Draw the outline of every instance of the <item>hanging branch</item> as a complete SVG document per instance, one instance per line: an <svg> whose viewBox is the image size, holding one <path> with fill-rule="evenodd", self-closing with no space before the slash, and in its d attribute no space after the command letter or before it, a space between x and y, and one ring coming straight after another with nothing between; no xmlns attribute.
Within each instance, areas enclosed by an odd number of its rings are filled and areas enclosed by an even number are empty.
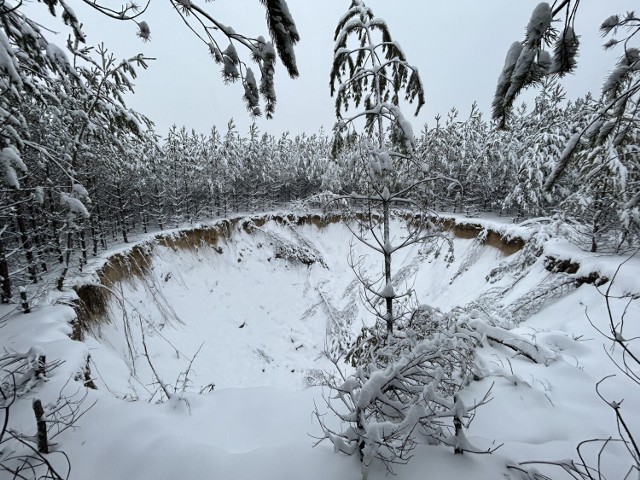
<svg viewBox="0 0 640 480"><path fill-rule="evenodd" d="M579 44L579 39L574 30L575 17L580 0L556 0L553 6L543 2L536 6L526 27L524 41L513 42L507 53L504 65L497 82L496 91L492 105L493 109L492 117L498 124L498 128L505 128L515 100L522 91L530 86L539 85L544 78L551 75L561 77L575 70ZM563 11L564 26L561 32L554 26L554 22ZM554 50L552 56L547 48Z"/></svg>

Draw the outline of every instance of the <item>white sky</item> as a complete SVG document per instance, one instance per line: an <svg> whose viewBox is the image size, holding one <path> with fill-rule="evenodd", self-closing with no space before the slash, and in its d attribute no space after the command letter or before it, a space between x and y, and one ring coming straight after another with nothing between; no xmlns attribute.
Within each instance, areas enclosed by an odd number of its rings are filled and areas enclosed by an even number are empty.
<svg viewBox="0 0 640 480"><path fill-rule="evenodd" d="M463 118L467 116L473 101L477 101L482 112L488 117L496 82L508 48L514 40L522 40L525 25L538 0L370 0L366 3L388 24L392 37L400 43L410 63L418 67L426 93L426 104L419 116L413 119L414 131L419 132L425 123L432 125L435 114L445 114L454 106ZM164 135L172 123L206 134L214 124L224 132L228 119L233 118L241 133L245 133L252 120L244 108L241 84L225 86L221 80L219 68L210 57L206 48L185 26L166 1L154 0L143 18L151 28L151 42L143 43L135 34L136 26L93 15L80 1L70 1L84 24L90 45L103 41L119 58L141 53L158 59L136 79L136 95L129 97L129 106L145 114L155 122L159 134ZM299 79L291 80L281 67L276 74L276 90L278 97L275 118L268 121L262 117L256 120L260 129L277 135L286 131L296 134L317 132L321 126L329 133L334 121L333 101L329 95L329 72L331 64L335 24L351 3L347 0L286 0L302 37L296 51L300 73ZM633 0L582 0L576 24L576 32L583 37L577 72L563 83L571 99L590 91L598 93L604 77L616 61L619 52L602 52L598 27L607 16L632 9L637 2ZM201 4L224 24L233 26L237 32L268 37L264 17L264 9L258 0L217 0L205 3L201 0ZM66 34L66 29L40 13L39 18ZM532 95L524 95L517 102L531 101ZM41 3L29 8L46 9ZM404 112L408 117L414 110Z"/></svg>

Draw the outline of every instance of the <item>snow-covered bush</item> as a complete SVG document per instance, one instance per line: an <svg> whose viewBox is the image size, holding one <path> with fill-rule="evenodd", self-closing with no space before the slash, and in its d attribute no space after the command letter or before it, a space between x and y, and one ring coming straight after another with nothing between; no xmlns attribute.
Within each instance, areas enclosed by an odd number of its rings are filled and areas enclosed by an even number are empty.
<svg viewBox="0 0 640 480"><path fill-rule="evenodd" d="M522 480L546 480L551 478L539 471L538 466L552 466L564 471L567 476L576 480L591 480L607 478L605 470L612 461L626 470L624 477L618 478L637 478L640 474L640 434L636 427L634 415L624 403L624 398L611 399L611 394L603 394L603 384L617 375L613 374L604 377L596 383L595 390L605 406L611 410L616 424L617 435L606 438L586 438L576 445L576 454L578 458L533 460L507 466L508 470ZM637 302L640 298L637 293L629 293L623 286L621 295L617 293L616 279L624 265L635 256L637 251L617 268L606 289L599 290L606 304L605 319L596 319L585 309L585 314L588 320L606 342L605 347L608 356L616 370L629 380L633 388L640 388L640 337L636 335L637 327L629 322L629 314L637 310ZM612 449L620 445L626 453L621 456Z"/></svg>
<svg viewBox="0 0 640 480"><path fill-rule="evenodd" d="M332 442L336 451L351 455L357 454L361 460L364 479L372 462L381 461L390 472L394 464L407 462L415 445L444 443L453 447L456 453L480 452L466 440L463 428L467 426L475 409L489 400L489 393L480 401L470 406L465 406L459 395L462 388L477 376L473 362L475 348L481 340L481 335L467 325L467 316L453 317L427 306L423 306L416 310L407 324L386 337L373 330L367 330L350 354L351 361L357 363L356 371L348 376L341 374L341 381L331 385L333 395L327 402L329 410L338 417L342 425L341 429L330 428L320 413L316 412L324 433L324 438Z"/></svg>
<svg viewBox="0 0 640 480"><path fill-rule="evenodd" d="M47 362L45 352L40 346L33 346L25 353L6 353L0 357L0 477L16 479L41 478L60 480L68 478L70 471L69 459L59 446L54 447L52 440L65 431L74 427L76 423L93 405L87 407L83 404L87 396L86 388L78 387L72 394L66 391L67 383L52 402L44 404L37 396L39 387L50 378L54 370L62 364L61 359ZM36 434L24 432L24 421L13 422L11 413L16 409L20 418L23 403L30 397L34 416L32 430L36 430ZM50 454L56 454L57 458Z"/></svg>

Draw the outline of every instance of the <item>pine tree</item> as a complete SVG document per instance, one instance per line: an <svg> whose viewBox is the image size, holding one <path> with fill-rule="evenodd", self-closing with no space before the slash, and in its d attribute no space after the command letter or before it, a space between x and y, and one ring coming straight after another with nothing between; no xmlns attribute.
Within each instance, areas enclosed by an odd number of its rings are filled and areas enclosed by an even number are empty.
<svg viewBox="0 0 640 480"><path fill-rule="evenodd" d="M392 40L388 27L384 21L374 16L373 12L362 1L354 0L346 14L341 18L335 32L334 59L330 77L331 93L335 98L337 122L334 131L334 153L346 142L345 134L352 129L360 118L364 118L364 131L375 140L375 144L367 141L362 144L362 172L367 181L367 191L350 195L349 199L362 204L369 213L366 222L370 234L368 238L354 231L355 237L383 256L383 273L380 279L372 282L362 278L368 303L377 306L380 298L385 303L384 311L378 312L378 320L384 322L388 335L393 332L394 323L402 316L394 312L394 300L406 295L395 293L392 276L392 256L395 251L421 240L420 232L416 229L398 244L393 245L390 228L393 205L407 206L412 202L405 197L415 185L404 185L401 180L399 163L404 162L406 166L411 157L388 147L385 124L389 122L396 131L402 147L409 151L414 149L414 140L411 126L402 114L399 104L402 96L408 102L416 101L416 115L424 103L424 93L417 70L408 63L398 43ZM364 109L345 117L342 113L348 113L351 101L354 107Z"/></svg>
<svg viewBox="0 0 640 480"><path fill-rule="evenodd" d="M524 40L512 44L507 53L503 69L499 77L493 102L493 117L501 128L505 128L507 120L511 112L514 101L523 90L532 85L539 85L546 76L563 76L574 71L579 47L579 38L573 26L579 0L563 0L554 4L554 8L544 1L536 6L526 27ZM564 26L561 31L556 28L554 20L563 13L565 17Z"/></svg>
<svg viewBox="0 0 640 480"><path fill-rule="evenodd" d="M416 215L418 202L409 196L431 178L420 178L424 171L414 160L415 143L410 125L400 112L400 99L417 102L416 114L424 102L422 87L416 70L408 64L397 42L393 40L384 21L375 17L361 0L353 0L348 11L339 21L335 36L334 61L331 76L332 94L336 95L336 113L338 120L335 129L334 152L346 147L359 119L363 119L365 135L356 147L357 156L352 166L363 180L362 190L336 198L356 203L359 208L353 216L363 221L351 231L356 238L382 257L382 275L372 281L361 271L357 260L351 259L352 267L362 285L362 293L368 309L376 315L376 326L365 330L347 356L357 370L342 383L332 385L341 410L328 400L329 407L345 425L339 430L333 430L318 416L326 438L330 440L337 451L358 456L361 462L363 478L367 478L369 466L378 459L390 472L395 463L405 463L420 437L440 441L446 437L437 416L460 418L469 412L458 402L456 393L461 384L449 390L444 384L457 384L450 377L459 368L466 369L456 355L472 343L471 338L445 317L427 307L423 309L410 308L411 291L399 292L393 274L393 254L403 248L441 236L440 230L425 216ZM391 223L394 219L401 221L407 217L406 228L400 238L392 238ZM344 117L352 104L363 109ZM465 447L456 442L456 453L461 453ZM450 354L449 346L456 343L456 354Z"/></svg>

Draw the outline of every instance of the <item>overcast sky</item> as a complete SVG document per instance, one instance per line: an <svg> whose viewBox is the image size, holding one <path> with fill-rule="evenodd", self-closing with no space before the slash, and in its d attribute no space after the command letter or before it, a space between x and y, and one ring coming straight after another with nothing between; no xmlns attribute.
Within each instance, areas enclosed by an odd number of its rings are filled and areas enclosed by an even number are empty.
<svg viewBox="0 0 640 480"><path fill-rule="evenodd" d="M425 123L433 125L436 113L445 114L452 107L457 108L463 118L468 115L472 102L476 101L484 114L489 116L491 100L507 49L513 41L522 40L524 28L538 0L368 0L368 4L376 15L387 22L392 36L402 46L410 63L418 67L426 93L426 105L413 123L417 134ZM89 43L96 44L102 41L121 58L141 52L157 59L136 79L136 94L128 98L129 106L145 114L155 122L159 134L164 135L173 123L207 133L213 125L224 130L229 119L233 118L241 133L246 133L251 120L244 107L241 84L224 86L218 68L211 59L206 48L185 26L166 1L153 0L144 17L151 29L151 42L143 43L136 35L136 26L93 15L79 2L74 8L85 25ZM276 72L278 102L274 120L257 119L259 129L278 135L287 130L293 134L317 132L322 125L329 132L334 122L333 102L329 94L328 81L333 49L333 33L336 22L349 6L349 0L286 0L302 37L295 51L301 76L292 81L281 67ZM581 37L581 54L576 73L563 82L571 99L590 91L598 92L604 77L614 64L620 52L602 52L598 27L608 15L624 12L636 6L637 0L586 0L581 2L575 29ZM258 0L217 0L201 4L224 24L233 26L237 32L268 37L264 17L264 9ZM524 95L519 101L531 102L532 95ZM39 3L36 7L45 12L45 7Z"/></svg>

